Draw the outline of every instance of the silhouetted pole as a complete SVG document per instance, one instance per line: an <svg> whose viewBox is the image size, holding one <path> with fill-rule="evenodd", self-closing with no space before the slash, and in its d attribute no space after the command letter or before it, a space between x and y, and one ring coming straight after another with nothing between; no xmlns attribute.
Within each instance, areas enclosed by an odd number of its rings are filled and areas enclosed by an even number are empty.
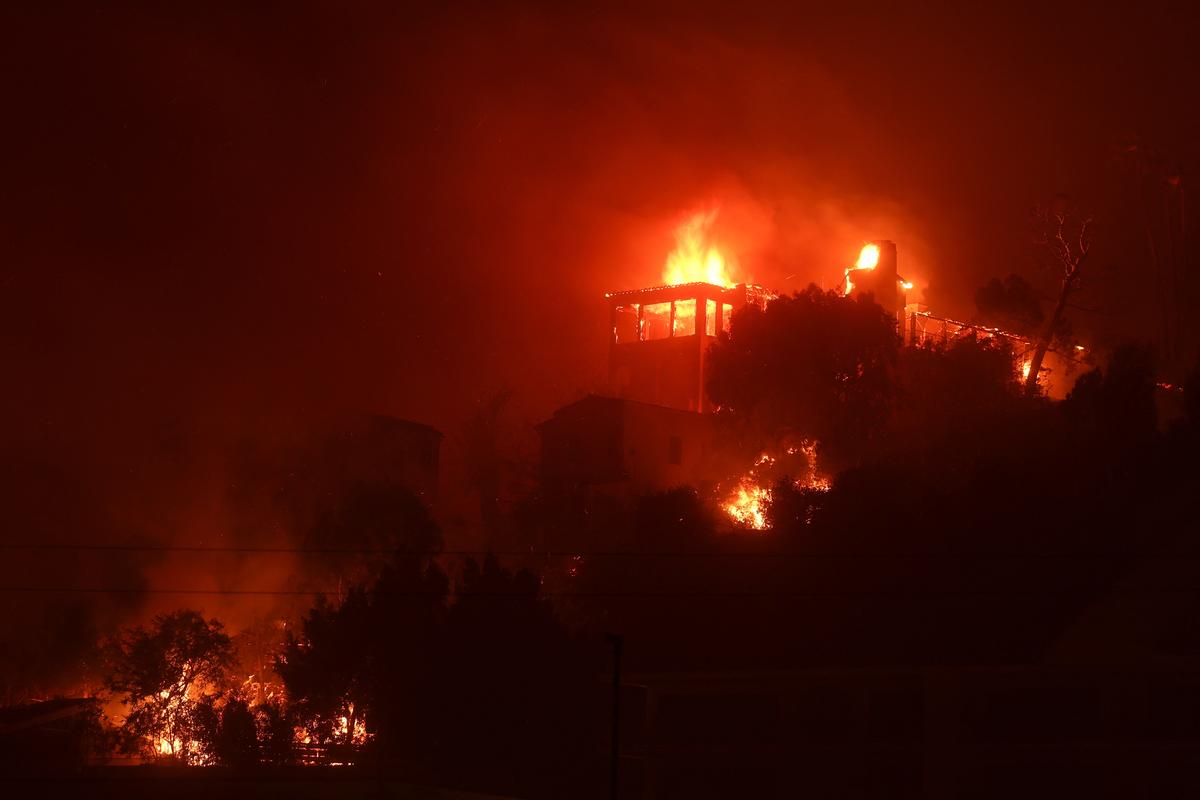
<svg viewBox="0 0 1200 800"><path fill-rule="evenodd" d="M607 633L604 638L612 646L613 658L612 681L612 719L609 779L609 794L610 800L617 800L618 796L620 709L621 662L623 644L623 635Z"/></svg>

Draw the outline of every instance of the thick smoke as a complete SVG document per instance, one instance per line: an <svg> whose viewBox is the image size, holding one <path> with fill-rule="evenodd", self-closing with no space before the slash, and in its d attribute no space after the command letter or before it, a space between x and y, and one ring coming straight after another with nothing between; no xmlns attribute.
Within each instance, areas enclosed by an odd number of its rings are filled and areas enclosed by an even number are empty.
<svg viewBox="0 0 1200 800"><path fill-rule="evenodd" d="M13 87L5 133L5 255L0 285L4 491L13 513L4 542L290 543L306 533L308 522L279 507L269 481L255 481L251 456L282 464L321 419L355 410L428 421L446 431L453 450L480 399L511 387L510 418L529 424L604 382L606 291L655 283L682 215L719 206L715 232L746 278L782 290L834 285L864 239L889 238L900 243L900 269L941 313L968 317L976 287L1029 265L1024 215L1031 204L1063 189L1105 208L1123 208L1110 168L1111 143L1139 119L1139 134L1194 165L1195 147L1162 132L1195 130L1196 104L1148 99L1142 85L1189 85L1196 53L1147 17L1014 12L995 15L814 15L791 4L727 11L680 5L622 12L529 4L422 9L388 3L353 7L111 7L64 17L32 10L9 26L16 44L3 56ZM6 558L5 580L150 588L272 588L290 586L304 567L285 557L140 553L87 562L70 553ZM180 602L178 596L130 594L45 601L46 612L9 614L8 624L49 631L44 618L100 628ZM1097 297L1119 297L1141 318L1154 317L1153 301L1138 294L1145 237L1112 234L1099 257ZM205 608L237 625L277 606L216 598ZM1155 43L1135 58L1108 60L1109 43ZM1114 316L1102 310L1075 327L1086 334ZM1050 35L1065 25L1087 27L1076 36ZM80 642L65 629L47 640Z"/></svg>

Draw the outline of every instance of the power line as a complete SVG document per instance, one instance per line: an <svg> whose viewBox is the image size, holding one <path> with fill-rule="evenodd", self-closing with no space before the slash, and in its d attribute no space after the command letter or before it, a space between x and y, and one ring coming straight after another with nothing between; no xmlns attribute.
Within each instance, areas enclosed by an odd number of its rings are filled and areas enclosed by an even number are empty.
<svg viewBox="0 0 1200 800"><path fill-rule="evenodd" d="M1063 597L1092 596L1103 591L1100 587L1069 590L972 590L950 589L812 591L808 590L686 591L628 591L594 592L541 591L534 593L507 592L372 591L367 594L377 597L436 597L507 599L535 599L547 597L616 599L625 598L654 599L746 598L915 597ZM312 597L335 594L329 591L311 590L191 589L181 588L80 587L0 586L0 593L197 595L238 596L291 596ZM1121 590L1118 595L1163 595L1200 594L1200 587L1161 588Z"/></svg>
<svg viewBox="0 0 1200 800"><path fill-rule="evenodd" d="M1008 552L951 553L917 552L831 552L663 551L497 550L478 549L426 550L400 550L393 548L334 548L121 544L39 544L0 544L0 551L57 552L77 551L123 553L146 552L157 553L299 555L382 555L428 557L450 556L459 557L481 556L554 558L750 558L815 559L933 559L960 560L985 559L1127 559L1160 560L1199 559L1200 553L1143 554L1130 551L1091 551L1036 553Z"/></svg>

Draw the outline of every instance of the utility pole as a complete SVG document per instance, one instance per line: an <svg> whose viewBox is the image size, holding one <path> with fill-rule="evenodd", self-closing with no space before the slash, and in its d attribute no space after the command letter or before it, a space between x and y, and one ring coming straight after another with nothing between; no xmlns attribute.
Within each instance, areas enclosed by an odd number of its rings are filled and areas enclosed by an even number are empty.
<svg viewBox="0 0 1200 800"><path fill-rule="evenodd" d="M610 751L609 778L609 800L618 800L620 714L621 662L623 646L623 636L619 634L605 633L605 639L612 647L613 662L612 675L612 721Z"/></svg>

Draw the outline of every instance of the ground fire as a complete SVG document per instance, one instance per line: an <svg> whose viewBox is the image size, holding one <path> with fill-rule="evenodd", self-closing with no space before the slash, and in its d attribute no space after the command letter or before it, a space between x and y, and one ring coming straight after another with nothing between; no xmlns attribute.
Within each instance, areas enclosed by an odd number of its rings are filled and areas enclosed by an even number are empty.
<svg viewBox="0 0 1200 800"><path fill-rule="evenodd" d="M737 480L735 489L722 500L721 508L739 526L758 531L766 531L769 526L769 510L773 495L773 488L781 481L788 481L795 489L816 492L827 492L831 487L831 482L820 473L818 466L818 442L803 439L798 445L785 446L779 455L760 454L753 467Z"/></svg>

